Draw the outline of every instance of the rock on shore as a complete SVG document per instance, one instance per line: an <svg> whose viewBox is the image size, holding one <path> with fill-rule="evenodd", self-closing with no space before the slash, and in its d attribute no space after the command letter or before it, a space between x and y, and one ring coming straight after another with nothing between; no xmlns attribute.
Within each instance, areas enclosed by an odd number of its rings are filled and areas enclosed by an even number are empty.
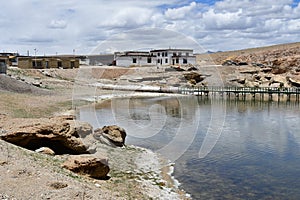
<svg viewBox="0 0 300 200"><path fill-rule="evenodd" d="M96 139L102 143L115 147L115 146L120 147L124 146L125 143L126 133L124 129L118 126L114 125L112 126L104 126L103 128L99 128L94 131L94 138Z"/></svg>
<svg viewBox="0 0 300 200"><path fill-rule="evenodd" d="M91 125L87 123L74 120L73 117L67 116L58 117L37 119L10 119L9 122L3 128L6 132L0 135L0 138L6 141L22 147L26 148L30 150L34 150L38 149L42 147L47 147L53 150L57 154L79 154L88 153L88 146L83 142L82 138L87 137L92 134L93 129Z"/></svg>
<svg viewBox="0 0 300 200"><path fill-rule="evenodd" d="M108 165L108 158L104 157L96 157L89 155L73 155L68 158L68 160L63 163L63 167L69 170L82 175L87 175L91 177L92 178L101 179L106 178L108 173L110 169Z"/></svg>

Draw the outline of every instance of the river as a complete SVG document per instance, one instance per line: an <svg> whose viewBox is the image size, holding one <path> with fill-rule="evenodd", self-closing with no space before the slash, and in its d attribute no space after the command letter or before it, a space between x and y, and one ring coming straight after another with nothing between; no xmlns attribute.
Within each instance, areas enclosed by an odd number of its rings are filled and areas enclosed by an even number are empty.
<svg viewBox="0 0 300 200"><path fill-rule="evenodd" d="M191 96L189 97L147 97L115 98L97 106L82 108L79 114L81 120L90 122L95 128L107 125L116 124L124 128L127 132L126 143L148 148L161 154L175 164L174 176L180 182L183 189L192 195L192 199L300 199L300 115L299 104L295 102L243 101L215 99L210 99Z"/></svg>

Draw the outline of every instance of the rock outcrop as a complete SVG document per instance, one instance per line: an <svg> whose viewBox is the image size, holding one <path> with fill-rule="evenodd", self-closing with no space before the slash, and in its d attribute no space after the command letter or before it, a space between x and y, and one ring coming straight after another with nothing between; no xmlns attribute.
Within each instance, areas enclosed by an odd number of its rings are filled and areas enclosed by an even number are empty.
<svg viewBox="0 0 300 200"><path fill-rule="evenodd" d="M108 165L108 159L105 157L96 157L89 155L73 155L68 158L68 160L64 162L62 166L67 169L81 175L87 175L92 178L101 179L107 178L107 175L110 170L109 166Z"/></svg>
<svg viewBox="0 0 300 200"><path fill-rule="evenodd" d="M124 146L125 142L126 135L126 131L122 128L118 126L114 125L110 126L104 126L103 128L99 128L95 130L94 131L94 138L101 142L102 143L112 146L117 147L115 146L120 147Z"/></svg>
<svg viewBox="0 0 300 200"><path fill-rule="evenodd" d="M292 86L296 87L300 87L300 77L299 79L293 78L295 77L291 78L293 77L289 77L287 78L288 80L292 85Z"/></svg>
<svg viewBox="0 0 300 200"><path fill-rule="evenodd" d="M299 57L300 50L297 46L292 48L287 48L277 49L269 51L263 51L254 53L244 54L235 57L231 60L223 63L223 64L232 65L238 65L235 63L251 63L252 66L257 67L263 67L267 66L272 68L274 74L280 74L285 73L289 70L293 68L298 68L300 65L300 55Z"/></svg>
<svg viewBox="0 0 300 200"><path fill-rule="evenodd" d="M73 117L67 116L63 116L59 117L38 119L11 119L9 124L4 127L6 131L5 134L1 134L0 138L6 141L31 150L35 150L42 147L47 147L53 150L57 154L79 154L88 153L88 147L83 143L83 139L90 135L92 138L93 129L91 125L87 123L74 120Z"/></svg>
<svg viewBox="0 0 300 200"><path fill-rule="evenodd" d="M192 72L184 74L184 77L187 81L192 82L198 83L204 80L206 77L198 73L194 72Z"/></svg>
<svg viewBox="0 0 300 200"><path fill-rule="evenodd" d="M219 63L225 65L227 70L230 74L224 76L230 81L226 83L230 86L245 87L259 86L257 87L272 87L276 88L287 87L300 87L299 83L296 79L300 76L300 51L299 44L291 45L284 45L277 47L268 48L255 51L251 50L247 51L247 50L234 54L223 54L228 58L222 57L223 60L218 60ZM247 81L236 81L244 79ZM249 65L241 66L245 64ZM291 79L287 77L291 77Z"/></svg>

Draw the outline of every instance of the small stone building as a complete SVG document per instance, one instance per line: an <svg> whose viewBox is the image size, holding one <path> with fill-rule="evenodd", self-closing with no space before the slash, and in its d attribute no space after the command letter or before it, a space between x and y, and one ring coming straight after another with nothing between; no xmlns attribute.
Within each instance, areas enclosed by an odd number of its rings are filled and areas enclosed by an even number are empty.
<svg viewBox="0 0 300 200"><path fill-rule="evenodd" d="M61 68L68 69L75 68L79 68L79 58L78 58L74 56L38 56L34 57L30 56L18 57L17 59L18 67L24 69L38 69L57 68Z"/></svg>

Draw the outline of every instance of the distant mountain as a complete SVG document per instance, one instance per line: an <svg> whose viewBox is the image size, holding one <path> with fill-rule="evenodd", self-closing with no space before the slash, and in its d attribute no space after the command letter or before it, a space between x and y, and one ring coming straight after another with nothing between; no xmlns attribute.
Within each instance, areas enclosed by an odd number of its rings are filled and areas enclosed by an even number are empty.
<svg viewBox="0 0 300 200"><path fill-rule="evenodd" d="M206 53L208 54L219 53L223 51L218 51L216 52L208 50Z"/></svg>

